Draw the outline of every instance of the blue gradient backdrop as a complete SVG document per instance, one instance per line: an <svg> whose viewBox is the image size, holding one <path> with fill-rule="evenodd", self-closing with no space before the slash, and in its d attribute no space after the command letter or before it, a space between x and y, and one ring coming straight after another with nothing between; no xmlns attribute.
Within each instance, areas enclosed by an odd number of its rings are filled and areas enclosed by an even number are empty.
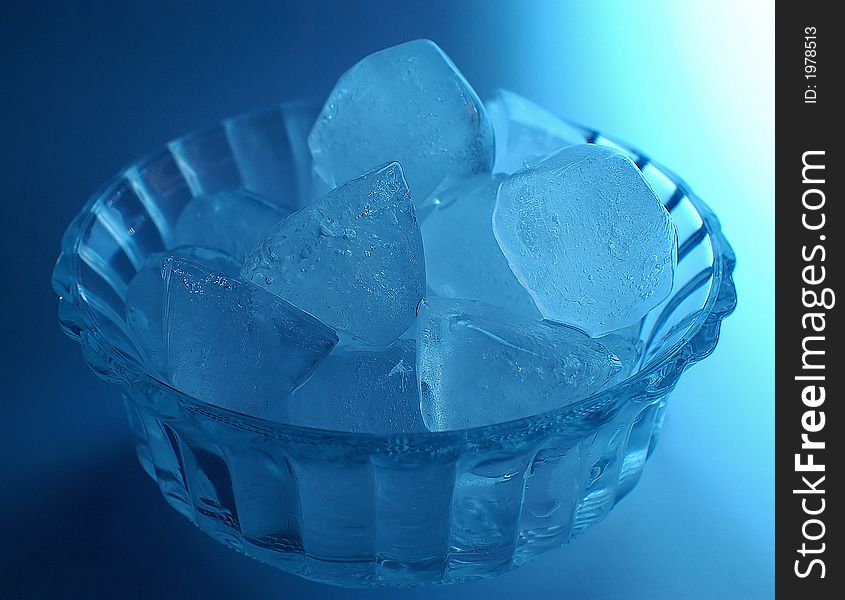
<svg viewBox="0 0 845 600"><path fill-rule="evenodd" d="M0 584L1 598L370 598L755 599L773 596L773 3L763 1L635 2L262 2L11 2L0 17L0 62L4 81L0 95L0 201L5 288L2 316L5 394L0 407ZM86 197L123 165L172 137L231 114L294 96L326 94L343 68L372 51L415 37L430 37L442 45L484 97L496 84L516 90L571 118L629 140L683 176L718 213L738 255L739 310L727 321L717 353L685 375L674 395L662 440L637 489L603 522L573 544L495 580L447 588L374 592L334 589L297 579L241 557L209 540L169 508L135 462L121 408L113 391L87 371L76 345L59 334L49 276L63 229Z"/></svg>

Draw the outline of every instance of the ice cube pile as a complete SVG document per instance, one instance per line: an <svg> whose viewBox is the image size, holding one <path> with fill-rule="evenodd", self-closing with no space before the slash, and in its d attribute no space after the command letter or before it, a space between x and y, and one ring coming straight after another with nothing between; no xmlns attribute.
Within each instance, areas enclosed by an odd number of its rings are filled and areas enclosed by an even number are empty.
<svg viewBox="0 0 845 600"><path fill-rule="evenodd" d="M304 427L381 434L464 429L528 417L583 400L635 372L640 355L639 322L671 293L677 258L677 237L672 219L631 160L621 152L587 143L583 133L517 94L501 90L484 104L440 47L418 39L367 56L341 76L308 135L313 183L289 190L290 198L264 198L249 190L235 189L197 196L185 206L171 233L173 248L150 257L126 290L127 323L150 372L188 395L237 412ZM305 188L322 191L299 198ZM293 213L282 206L303 206Z"/></svg>

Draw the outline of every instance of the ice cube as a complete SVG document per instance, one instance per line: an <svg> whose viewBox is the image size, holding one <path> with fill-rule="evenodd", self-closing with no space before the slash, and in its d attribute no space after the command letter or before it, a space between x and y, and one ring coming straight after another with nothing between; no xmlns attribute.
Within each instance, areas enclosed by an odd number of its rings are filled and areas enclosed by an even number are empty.
<svg viewBox="0 0 845 600"><path fill-rule="evenodd" d="M631 325L666 298L671 291L677 256L677 236L673 220L631 160L619 151L594 145L575 145L557 152L534 167L514 173L501 184L493 217L494 233L512 270L531 295L544 317L574 326L596 336Z"/></svg>
<svg viewBox="0 0 845 600"><path fill-rule="evenodd" d="M402 165L415 200L420 203L446 178L458 179L492 169L494 154L493 130L482 103L452 62L438 46L429 40L414 40L369 55L342 75L325 104L309 137L315 172L331 188L389 161L399 161Z"/></svg>
<svg viewBox="0 0 845 600"><path fill-rule="evenodd" d="M435 295L452 298L474 299L515 311L540 316L530 296L514 276L493 234L492 217L498 186L504 177L482 174L435 195L433 207L427 219L421 225L426 258L426 278L429 288Z"/></svg>
<svg viewBox="0 0 845 600"><path fill-rule="evenodd" d="M564 147L588 142L583 133L560 119L550 112L527 99L511 91L499 89L492 98L484 103L494 129L496 152L494 172L510 174L522 168L529 162L540 157L544 157Z"/></svg>
<svg viewBox="0 0 845 600"><path fill-rule="evenodd" d="M394 162L350 181L280 222L246 258L242 272L243 278L269 290L336 329L373 344L387 346L409 327L415 316L416 307L425 290L425 269L422 241L413 206L400 164Z"/></svg>
<svg viewBox="0 0 845 600"><path fill-rule="evenodd" d="M243 260L248 252L260 241L271 227L289 215L291 211L274 205L260 196L244 190L231 190L210 194L205 194L195 197L183 210L174 228L174 238L177 245L198 245L223 251L239 261Z"/></svg>
<svg viewBox="0 0 845 600"><path fill-rule="evenodd" d="M135 275L128 286L125 298L126 321L149 365L159 376L165 373L163 317L164 313L164 284L162 271L167 257L190 259L229 276L237 276L241 265L228 255L216 250L195 246L183 246L149 256L145 264Z"/></svg>
<svg viewBox="0 0 845 600"><path fill-rule="evenodd" d="M330 328L284 301L258 287L187 260L168 259L164 268L166 295L165 313L167 370L171 384L186 393L213 404L255 416L265 416L275 402L280 402L311 373L339 340Z"/></svg>
<svg viewBox="0 0 845 600"><path fill-rule="evenodd" d="M504 422L553 410L587 397L600 390L612 381L621 368L619 358L601 344L577 330L564 325L525 317L475 301L428 298L419 305L418 330L417 370L420 383L422 416L426 425L432 431L453 430Z"/></svg>
<svg viewBox="0 0 845 600"><path fill-rule="evenodd" d="M384 351L336 347L305 384L298 388L288 400L279 405L279 412L272 418L302 426L323 429L385 434L426 430L421 417L418 387L415 366L415 345L413 341L400 339Z"/></svg>

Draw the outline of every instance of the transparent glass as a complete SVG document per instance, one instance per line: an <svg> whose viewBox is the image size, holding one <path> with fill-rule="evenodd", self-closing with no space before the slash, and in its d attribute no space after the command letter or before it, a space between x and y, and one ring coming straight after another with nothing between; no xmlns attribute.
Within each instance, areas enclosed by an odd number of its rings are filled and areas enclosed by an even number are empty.
<svg viewBox="0 0 845 600"><path fill-rule="evenodd" d="M662 425L667 397L686 368L707 356L716 346L722 320L735 308L736 296L732 278L734 256L713 213L676 177L639 152L594 131L581 128L592 142L622 149L634 159L675 219L681 244L674 293L638 325L646 349L632 376L608 390L558 410L511 422L462 431L392 435L372 435L310 429L261 420L213 406L180 393L145 370L125 323L124 295L128 284L147 256L171 247L173 228L182 208L194 195L242 186L274 198L291 190L307 197L311 180L306 138L317 109L307 104L290 104L226 120L213 129L181 138L123 171L87 202L67 230L53 276L63 331L79 342L90 369L122 391L141 466L156 481L169 504L216 540L249 556L307 578L344 586L413 585L457 582L492 576L567 542L604 517L636 484Z"/></svg>

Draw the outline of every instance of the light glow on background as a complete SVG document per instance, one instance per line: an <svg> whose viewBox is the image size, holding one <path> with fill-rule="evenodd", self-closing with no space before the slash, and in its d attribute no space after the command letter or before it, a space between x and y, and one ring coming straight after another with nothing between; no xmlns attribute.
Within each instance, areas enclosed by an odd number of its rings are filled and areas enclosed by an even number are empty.
<svg viewBox="0 0 845 600"><path fill-rule="evenodd" d="M453 0L340 2L323 0L223 1L92 0L83 7L65 3L17 3L0 23L0 59L11 84L0 122L8 155L0 162L3 222L15 224L1 240L6 256L24 256L6 265L7 294L2 328L12 353L0 423L5 448L0 459L0 476L13 493L0 498L6 539L0 575L13 597L92 597L120 592L123 597L229 597L461 599L544 598L579 600L770 598L773 594L773 313L774 3L761 0L627 0ZM287 575L234 553L206 537L167 506L135 460L117 393L85 370L77 345L59 333L49 277L63 230L85 198L123 166L171 138L228 116L289 98L324 96L343 69L370 52L419 36L437 40L484 97L497 85L522 93L562 115L631 142L682 176L716 212L737 254L738 309L725 323L715 354L685 374L673 396L661 440L636 489L600 523L570 545L491 581L443 588L375 591L330 588ZM52 577L43 577L43 556L61 556Z"/></svg>
<svg viewBox="0 0 845 600"><path fill-rule="evenodd" d="M774 3L765 1L721 2L554 2L545 4L549 11L525 11L523 26L533 41L517 56L522 68L509 69L513 87L559 113L627 140L682 176L696 193L716 211L739 259L735 275L739 299L738 309L725 323L716 353L684 376L671 399L664 434L637 490L624 500L595 532L564 551L569 558L622 541L633 563L618 585L605 583L603 597L705 598L727 597L760 598L773 596L774 365ZM586 561L581 566L600 577L601 565Z"/></svg>

